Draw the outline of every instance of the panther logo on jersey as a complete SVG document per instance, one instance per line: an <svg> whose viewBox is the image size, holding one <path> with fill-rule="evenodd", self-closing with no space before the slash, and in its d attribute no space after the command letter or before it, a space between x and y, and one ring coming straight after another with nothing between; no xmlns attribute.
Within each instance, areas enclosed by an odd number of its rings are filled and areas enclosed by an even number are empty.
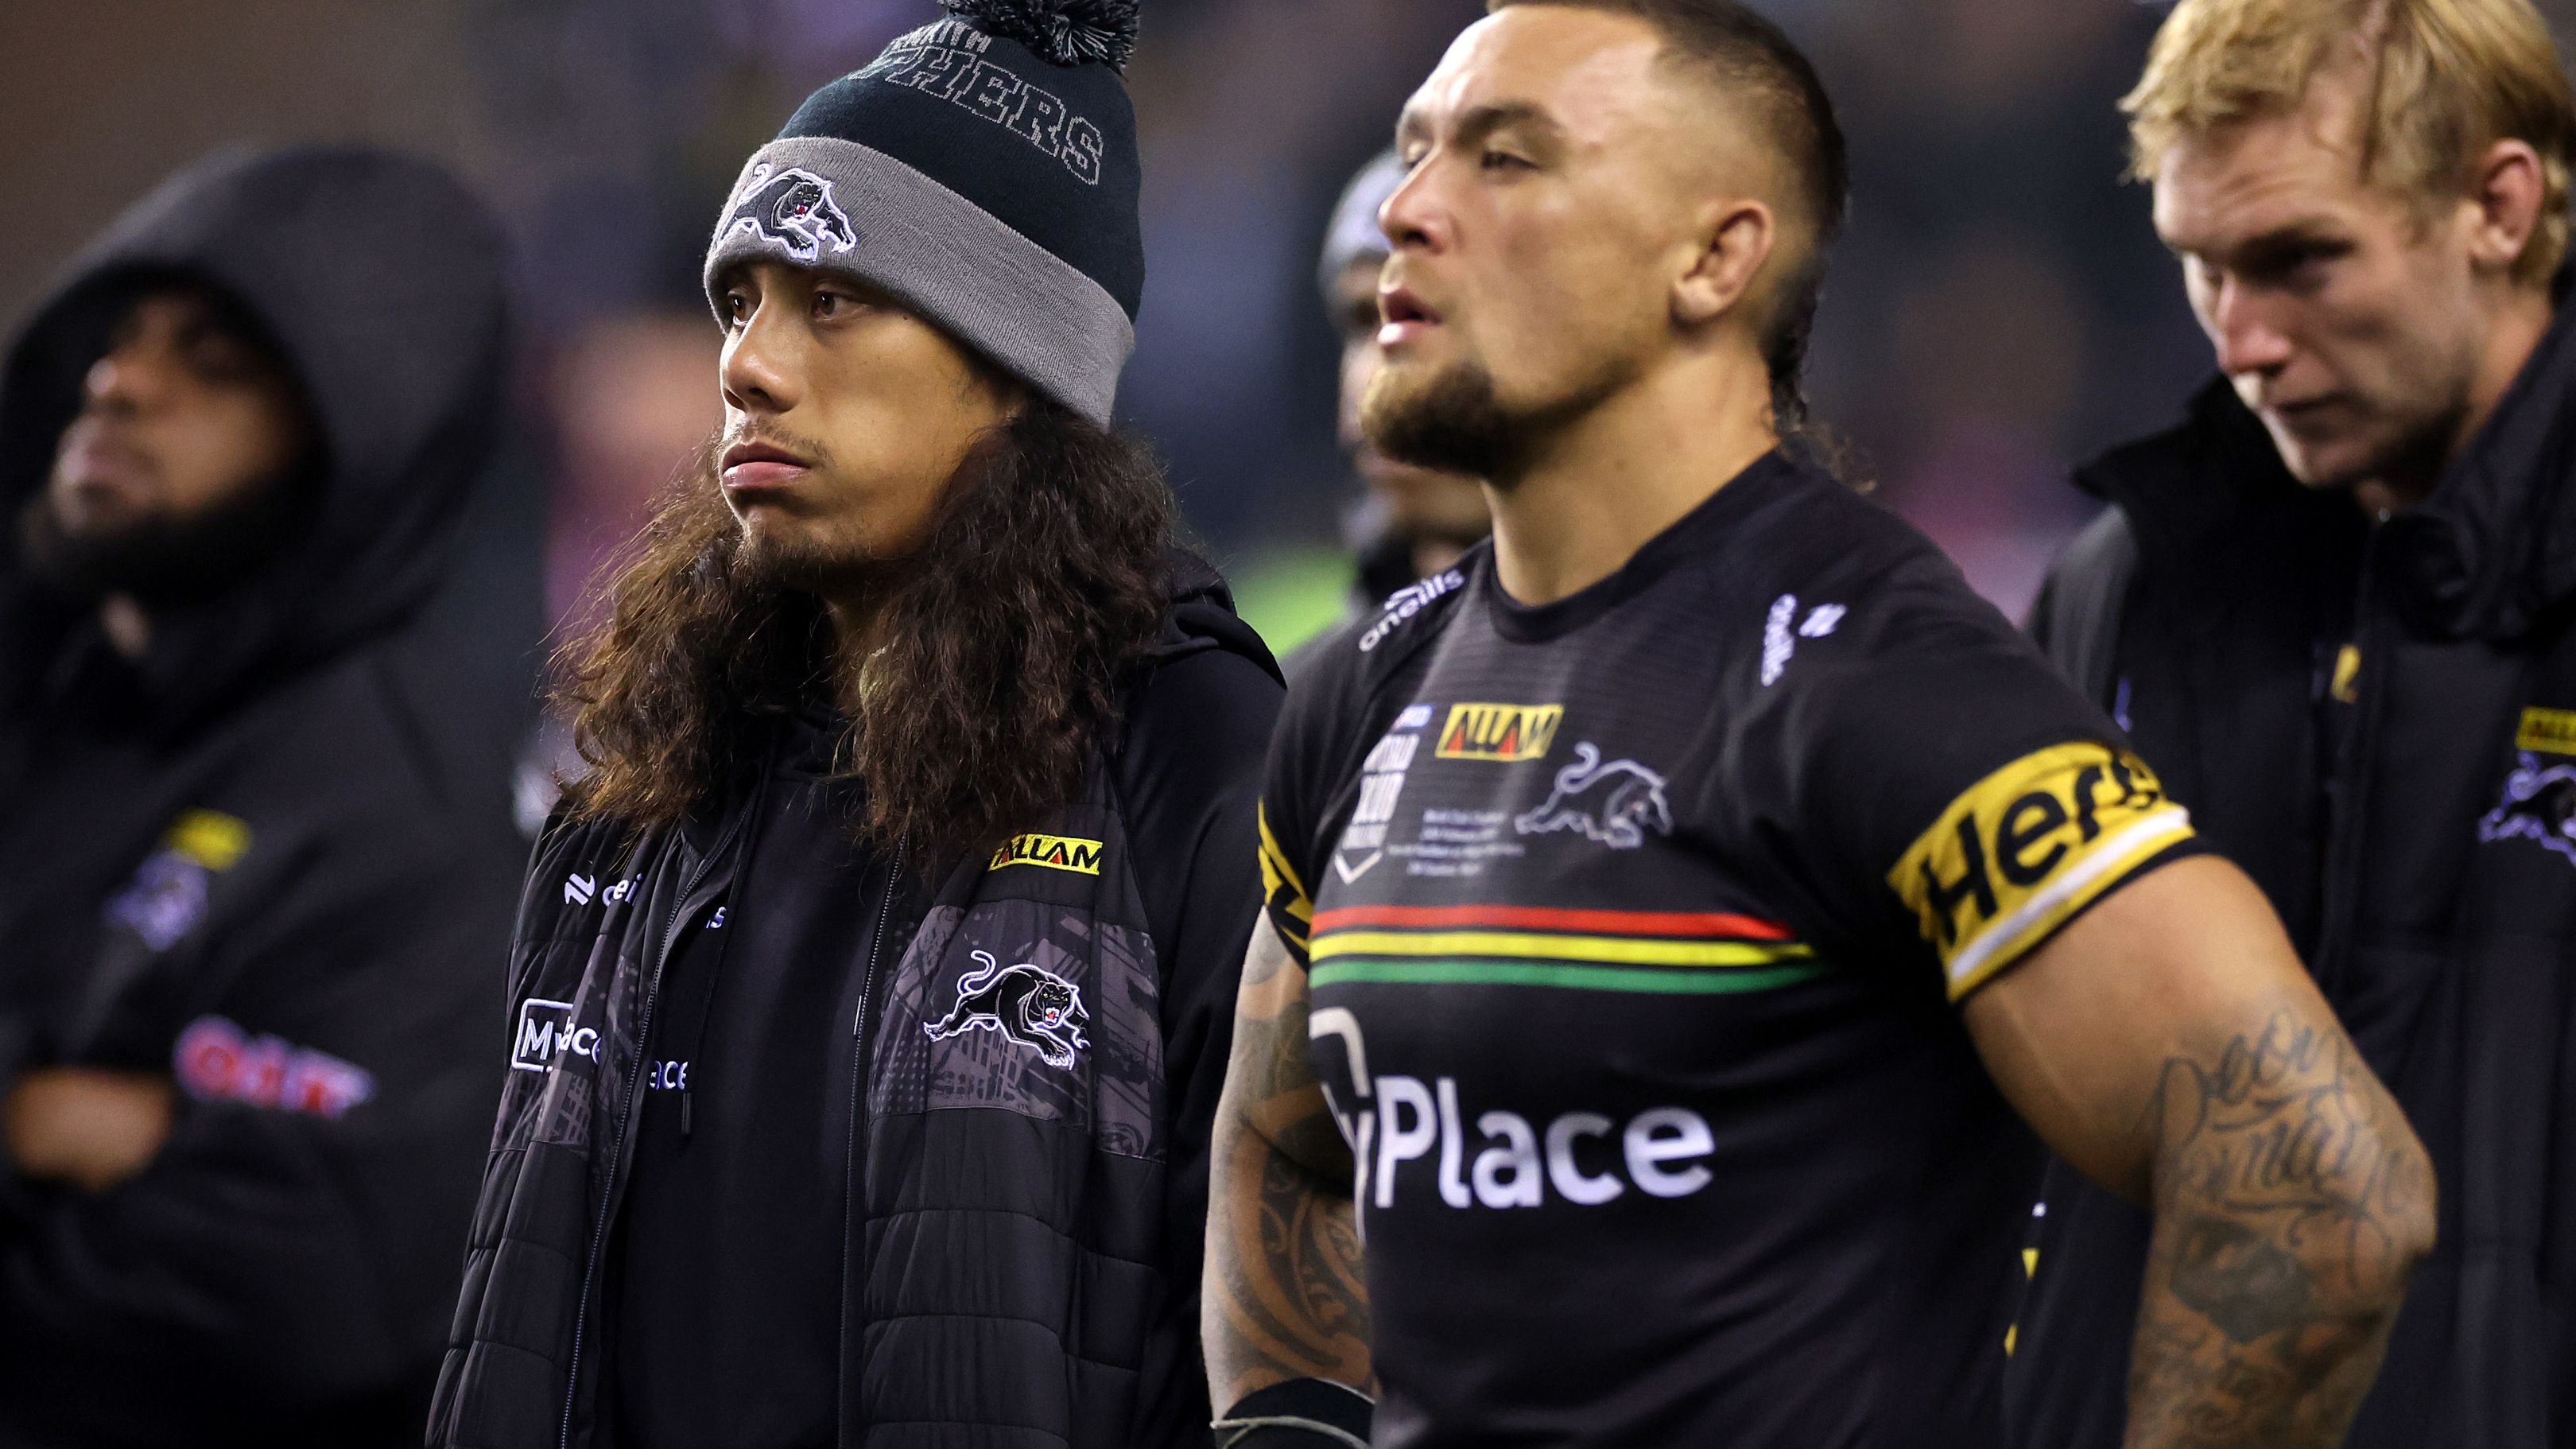
<svg viewBox="0 0 2576 1449"><path fill-rule="evenodd" d="M1588 741L1576 744L1576 760L1556 773L1553 790L1545 802L1515 818L1515 831L1525 835L1573 830L1612 849L1634 849L1643 845L1648 832L1669 836L1674 826L1662 776L1630 759L1603 762L1599 748Z"/></svg>
<svg viewBox="0 0 2576 1449"><path fill-rule="evenodd" d="M1003 968L991 954L978 950L971 953L982 968L959 979L957 1004L942 1021L923 1025L931 1040L944 1040L977 1030L994 1030L1014 1044L1034 1050L1052 1067L1072 1068L1078 1051L1089 1044L1082 1030L1091 1021L1077 987L1054 974L1025 963Z"/></svg>
<svg viewBox="0 0 2576 1449"><path fill-rule="evenodd" d="M760 239L778 245L792 259L804 264L816 261L827 241L836 252L849 253L858 242L849 217L832 198L832 182L802 168L790 168L767 178L739 202L730 214L725 232L749 229Z"/></svg>
<svg viewBox="0 0 2576 1449"><path fill-rule="evenodd" d="M2514 838L2532 839L2576 865L2576 764L2541 765L2534 753L2521 752L2518 766L2508 774L2501 802L2479 821L2479 839L2485 843Z"/></svg>

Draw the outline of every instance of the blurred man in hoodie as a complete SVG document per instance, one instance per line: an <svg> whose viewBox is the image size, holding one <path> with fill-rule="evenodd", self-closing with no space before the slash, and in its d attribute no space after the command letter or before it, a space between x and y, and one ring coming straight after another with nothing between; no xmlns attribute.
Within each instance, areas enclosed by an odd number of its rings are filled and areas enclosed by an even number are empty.
<svg viewBox="0 0 2576 1449"><path fill-rule="evenodd" d="M0 380L0 504L14 528L0 559L0 1266L0 1441L14 1446L416 1441L494 1094L483 1043L522 847L510 825L506 753L487 739L491 703L427 662L459 652L426 630L476 483L490 466L505 343L499 240L483 211L435 167L371 152L321 149L220 157L161 186L93 244L18 336Z"/></svg>

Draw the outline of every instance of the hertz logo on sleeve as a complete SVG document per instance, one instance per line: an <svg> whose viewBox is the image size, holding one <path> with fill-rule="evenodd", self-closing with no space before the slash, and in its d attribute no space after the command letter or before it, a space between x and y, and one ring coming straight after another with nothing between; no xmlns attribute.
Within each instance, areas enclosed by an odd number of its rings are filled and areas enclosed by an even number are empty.
<svg viewBox="0 0 2576 1449"><path fill-rule="evenodd" d="M1996 771L1959 796L1937 822L1913 843L1888 878L1944 961L1951 999L1958 1000L2044 941L2054 930L2134 873L2137 868L2193 836L2186 810L2170 801L2144 763L2127 753L2091 742L2044 748Z"/></svg>
<svg viewBox="0 0 2576 1449"><path fill-rule="evenodd" d="M1453 705L1440 732L1436 757L1512 762L1542 759L1547 753L1565 712L1561 704L1529 705L1462 703Z"/></svg>
<svg viewBox="0 0 2576 1449"><path fill-rule="evenodd" d="M1031 833L1017 835L995 851L988 868L995 871L1014 866L1035 866L1091 876L1099 876L1103 847L1102 841Z"/></svg>

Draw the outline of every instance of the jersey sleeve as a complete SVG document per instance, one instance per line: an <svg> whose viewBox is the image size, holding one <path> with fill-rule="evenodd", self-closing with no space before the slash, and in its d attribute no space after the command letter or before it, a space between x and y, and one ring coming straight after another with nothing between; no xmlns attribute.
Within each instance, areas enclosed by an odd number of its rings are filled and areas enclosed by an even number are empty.
<svg viewBox="0 0 2576 1449"><path fill-rule="evenodd" d="M2150 869L2198 849L2189 819L2120 736L1999 613L1969 593L1945 564L1916 563L1890 585L1854 602L1834 634L1800 644L1779 680L1772 715L1787 799L1778 832L1830 912L1863 936L1882 931L1930 950L1956 1003L2022 960L2086 910Z"/></svg>
<svg viewBox="0 0 2576 1449"><path fill-rule="evenodd" d="M1258 813L1258 848L1266 915L1293 956L1302 964L1307 961L1317 875L1329 852L1329 836L1335 833L1334 804L1351 738L1365 726L1355 713L1361 705L1354 629L1341 629L1293 681L1270 747Z"/></svg>

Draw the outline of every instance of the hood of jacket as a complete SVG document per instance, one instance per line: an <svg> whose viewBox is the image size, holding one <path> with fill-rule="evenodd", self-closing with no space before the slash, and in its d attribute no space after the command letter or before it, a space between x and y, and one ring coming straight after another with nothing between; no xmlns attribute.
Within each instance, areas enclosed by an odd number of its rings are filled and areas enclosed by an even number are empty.
<svg viewBox="0 0 2576 1449"><path fill-rule="evenodd" d="M1167 551L1165 575L1170 606L1148 662L1157 665L1211 649L1237 654L1259 665L1275 680L1285 681L1280 666L1258 633L1238 615L1230 588L1215 567L1192 551L1176 547Z"/></svg>
<svg viewBox="0 0 2576 1449"><path fill-rule="evenodd" d="M61 433L78 411L82 378L142 283L177 278L211 286L248 310L280 347L316 421L323 458L319 513L294 546L254 577L212 601L156 616L152 645L136 670L157 715L187 717L261 677L329 657L394 626L418 606L447 572L472 487L496 443L506 347L504 243L488 212L447 173L428 162L350 146L221 153L167 180L86 247L23 325L0 367L0 518L13 519L46 481ZM0 550L0 615L15 635L0 668L43 670L89 612L44 597L13 547Z"/></svg>

